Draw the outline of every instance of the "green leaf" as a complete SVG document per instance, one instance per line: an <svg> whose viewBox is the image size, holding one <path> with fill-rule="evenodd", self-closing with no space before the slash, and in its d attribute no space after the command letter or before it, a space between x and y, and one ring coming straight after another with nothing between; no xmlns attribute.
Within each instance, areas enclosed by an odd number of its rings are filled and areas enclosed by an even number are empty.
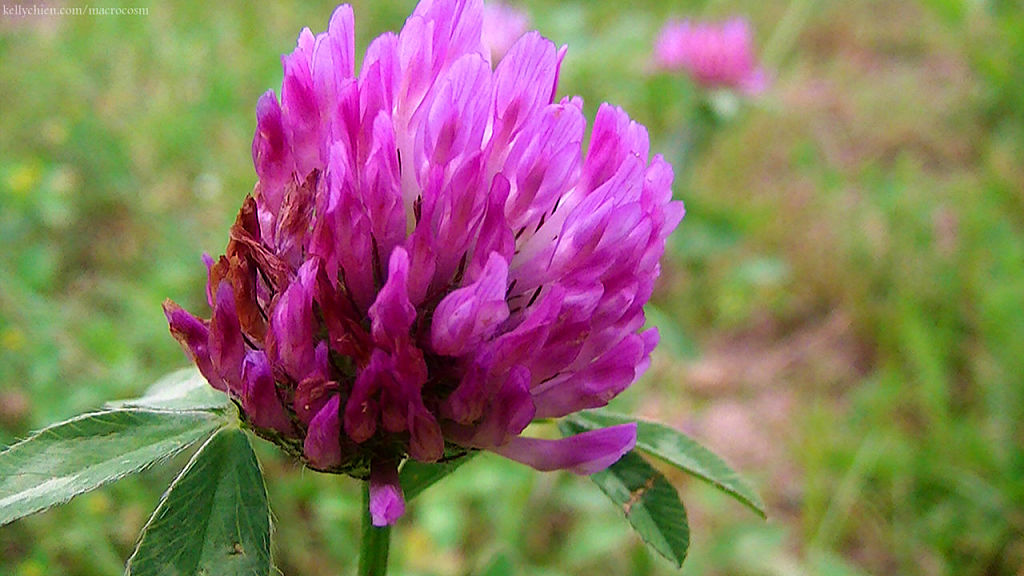
<svg viewBox="0 0 1024 576"><path fill-rule="evenodd" d="M463 456L445 462L425 463L413 460L407 460L402 467L400 473L400 480L405 500L410 501L431 486L453 472L476 453L471 452Z"/></svg>
<svg viewBox="0 0 1024 576"><path fill-rule="evenodd" d="M222 417L206 412L172 412L145 410L114 410L83 415L51 426L0 453L0 525L65 502L77 495L141 470L178 452L209 435L224 422Z"/></svg>
<svg viewBox="0 0 1024 576"><path fill-rule="evenodd" d="M630 451L609 468L589 477L624 512L628 521L645 542L653 549L678 567L682 567L689 545L689 530L686 512L676 490L663 475L649 464L635 451ZM564 436L574 435L587 430L582 425L564 421L558 424Z"/></svg>
<svg viewBox="0 0 1024 576"><path fill-rule="evenodd" d="M636 448L655 456L684 471L711 484L720 490L728 494L754 511L764 519L766 516L765 507L762 500L748 484L718 456L694 440L675 429L657 423L638 421L638 438ZM589 411L570 415L567 419L585 430L590 430L637 421L634 417L602 411Z"/></svg>
<svg viewBox="0 0 1024 576"><path fill-rule="evenodd" d="M176 371L166 375L151 386L142 397L138 398L108 403L109 408L136 407L169 410L222 410L231 406L231 402L225 394L213 388L195 366Z"/></svg>
<svg viewBox="0 0 1024 576"><path fill-rule="evenodd" d="M179 576L261 576L270 574L270 513L264 481L257 461L246 434L238 428L226 428L219 431L202 446L165 494L143 531L139 544L126 566L126 576L172 575Z"/></svg>

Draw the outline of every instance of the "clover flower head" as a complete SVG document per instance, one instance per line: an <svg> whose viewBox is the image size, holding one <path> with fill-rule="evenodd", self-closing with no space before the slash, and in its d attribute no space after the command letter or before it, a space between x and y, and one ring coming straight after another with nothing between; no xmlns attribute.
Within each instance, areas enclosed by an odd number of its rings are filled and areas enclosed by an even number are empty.
<svg viewBox="0 0 1024 576"><path fill-rule="evenodd" d="M223 256L207 259L210 320L199 319L171 302L164 304L169 326L211 385L231 395L250 429L285 448L312 468L370 480L370 511L375 525L392 524L405 509L396 469L405 458L431 463L486 449L541 470L565 469L587 475L611 465L635 444L636 425L616 426L557 440L522 436L529 423L604 405L642 374L659 337L655 329L644 330L643 307L653 289L666 239L683 216L682 204L671 200L672 169L661 156L649 157L647 131L615 106L601 105L591 130L588 153L581 152L586 123L580 98L555 98L559 69L566 51L534 32L523 35L493 70L481 38L483 8L481 0L422 0L398 34L386 33L370 43L357 76L352 8L338 6L323 34L302 30L294 51L283 56L284 78L279 96L270 90L258 100L252 151L258 182L241 206Z"/></svg>
<svg viewBox="0 0 1024 576"><path fill-rule="evenodd" d="M688 20L671 20L662 29L656 41L653 56L654 66L658 69L671 72L685 72L700 86L711 89L722 88L734 90L750 95L758 94L767 87L767 77L763 69L758 66L749 25L745 19L738 18L719 23L703 22L692 22Z"/></svg>

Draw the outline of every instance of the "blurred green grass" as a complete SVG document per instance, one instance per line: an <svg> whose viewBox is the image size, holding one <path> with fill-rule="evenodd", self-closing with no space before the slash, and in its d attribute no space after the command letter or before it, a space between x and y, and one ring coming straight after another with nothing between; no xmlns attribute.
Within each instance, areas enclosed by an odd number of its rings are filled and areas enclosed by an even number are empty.
<svg viewBox="0 0 1024 576"><path fill-rule="evenodd" d="M665 336L651 370L618 405L689 431L752 477L770 505L768 524L690 479L672 475L690 509L693 545L684 575L914 574L1019 576L1024 558L1024 128L1024 14L1014 2L953 0L632 2L522 2L543 34L570 46L559 92L584 95L590 117L602 100L617 103L650 128L653 146L681 168L695 94L684 79L651 76L644 68L652 37L666 16L750 16L775 77L768 93L719 126L704 150L677 175L676 195L687 202L688 216L672 239L652 314ZM202 252L221 252L237 206L254 182L249 149L257 97L281 81L279 54L290 49L301 26L322 30L334 5L326 1L291 5L183 1L149 4L149 16L0 18L0 355L0 446L52 421L140 392L158 376L186 362L165 326L159 303L169 297L196 311L204 308ZM670 566L649 554L601 494L582 478L533 472L495 457L480 457L417 501L395 531L394 574L474 574L508 565L518 574L670 574ZM162 466L0 530L0 574L16 576L118 574L139 530L182 461ZM354 567L359 507L355 482L304 471L261 444L276 522L275 555L285 575L342 574ZM381 32L399 28L413 1L355 1L359 47Z"/></svg>

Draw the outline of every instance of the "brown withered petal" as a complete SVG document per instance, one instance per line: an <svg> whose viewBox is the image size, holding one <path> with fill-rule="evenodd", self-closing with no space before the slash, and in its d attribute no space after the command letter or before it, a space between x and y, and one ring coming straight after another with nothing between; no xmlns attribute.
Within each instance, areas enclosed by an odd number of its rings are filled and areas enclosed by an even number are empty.
<svg viewBox="0 0 1024 576"><path fill-rule="evenodd" d="M315 203L315 192L320 172L314 169L301 184L292 181L286 187L284 198L281 208L276 236L278 253L290 260L294 257L297 262L301 262L302 254L302 241L310 229Z"/></svg>
<svg viewBox="0 0 1024 576"><path fill-rule="evenodd" d="M264 275L270 286L272 293L277 293L290 283L292 275L291 269L286 262L261 243L259 239L240 227L231 227L229 247L234 243L247 249L247 257L251 258L259 271Z"/></svg>

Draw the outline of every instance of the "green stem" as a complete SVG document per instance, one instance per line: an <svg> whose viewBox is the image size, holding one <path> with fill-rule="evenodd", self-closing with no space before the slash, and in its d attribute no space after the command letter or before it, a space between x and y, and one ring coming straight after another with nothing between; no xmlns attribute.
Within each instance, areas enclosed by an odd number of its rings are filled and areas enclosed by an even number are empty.
<svg viewBox="0 0 1024 576"><path fill-rule="evenodd" d="M373 526L369 510L369 481L363 485L363 503L361 541L361 550L359 558L358 576L384 576L387 571L387 565L389 550L391 530L390 526L380 527Z"/></svg>

